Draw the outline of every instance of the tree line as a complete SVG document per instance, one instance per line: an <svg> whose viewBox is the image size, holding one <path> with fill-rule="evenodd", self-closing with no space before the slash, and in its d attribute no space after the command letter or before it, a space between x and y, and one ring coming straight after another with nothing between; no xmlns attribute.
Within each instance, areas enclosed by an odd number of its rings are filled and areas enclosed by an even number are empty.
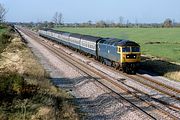
<svg viewBox="0 0 180 120"><path fill-rule="evenodd" d="M34 22L29 23L25 23L25 25L31 27L35 26L39 28L43 28L44 27L48 28L61 27L93 27L104 28L109 27L126 28L165 28L180 27L180 23L177 23L173 20L169 18L165 19L162 23L139 23L138 24L137 19L135 23L131 23L128 19L125 24L124 19L121 15L119 18L119 22L107 21L102 20L95 22L95 23L90 20L86 22L80 23L64 23L63 20L63 14L60 12L55 12L54 17L53 15L52 21L48 22L48 21L33 23ZM22 24L24 24L23 22Z"/></svg>
<svg viewBox="0 0 180 120"><path fill-rule="evenodd" d="M120 28L167 28L180 27L180 23L172 22L174 21L169 18L165 19L162 23L133 23L129 22L125 23L116 23L114 22L101 20L94 23L90 20L86 22L80 23L65 23L61 21L62 22L56 22L52 21L48 22L48 21L33 23L34 22L28 23L23 23L21 24L25 24L29 26L37 26L41 28L44 27L48 28L61 27L86 27L103 28L111 27Z"/></svg>
<svg viewBox="0 0 180 120"><path fill-rule="evenodd" d="M30 27L36 27L40 28L45 27L49 28L58 27L92 27L98 27L102 28L109 27L129 28L135 28L133 27L140 28L165 28L180 27L180 23L178 23L173 20L169 18L165 19L162 23L138 23L136 18L135 23L131 23L128 19L125 23L124 17L120 16L119 18L119 22L108 21L100 20L96 22L93 22L90 20L86 22L80 23L64 23L63 20L63 14L60 12L55 12L54 17L53 15L52 21L46 21L34 23L35 22L23 23L15 23L13 24L18 24ZM7 11L4 6L0 3L0 23L4 23L5 22L5 18Z"/></svg>

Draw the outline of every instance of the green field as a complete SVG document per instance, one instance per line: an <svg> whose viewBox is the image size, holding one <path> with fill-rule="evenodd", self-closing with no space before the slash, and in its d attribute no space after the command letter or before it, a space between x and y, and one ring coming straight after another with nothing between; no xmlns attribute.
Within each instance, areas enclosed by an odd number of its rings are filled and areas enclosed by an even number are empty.
<svg viewBox="0 0 180 120"><path fill-rule="evenodd" d="M63 27L65 28L54 28L57 30L67 31L69 32L85 34L97 36L106 37L112 37L124 39L127 39L135 41L141 45L141 50L143 54L150 55L158 57L163 58L166 60L180 63L180 28L69 28Z"/></svg>

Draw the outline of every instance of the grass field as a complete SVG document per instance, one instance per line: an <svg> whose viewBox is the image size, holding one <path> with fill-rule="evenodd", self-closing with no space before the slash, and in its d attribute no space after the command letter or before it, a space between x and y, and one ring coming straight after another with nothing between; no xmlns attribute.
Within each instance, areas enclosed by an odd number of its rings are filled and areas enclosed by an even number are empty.
<svg viewBox="0 0 180 120"><path fill-rule="evenodd" d="M141 45L141 49L143 54L150 55L162 58L169 61L176 62L180 63L180 28L54 28L57 30L67 31L69 32L85 34L97 36L106 37L112 37L124 39L127 39L135 41Z"/></svg>

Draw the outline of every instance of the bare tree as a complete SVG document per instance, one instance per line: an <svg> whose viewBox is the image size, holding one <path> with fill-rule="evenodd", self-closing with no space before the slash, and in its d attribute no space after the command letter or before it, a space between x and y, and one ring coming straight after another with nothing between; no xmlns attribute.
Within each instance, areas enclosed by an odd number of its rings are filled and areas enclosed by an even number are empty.
<svg viewBox="0 0 180 120"><path fill-rule="evenodd" d="M173 28L174 27L176 26L176 22L174 18L172 21Z"/></svg>
<svg viewBox="0 0 180 120"><path fill-rule="evenodd" d="M55 24L56 26L58 23L58 12L56 12L53 17L53 21Z"/></svg>
<svg viewBox="0 0 180 120"><path fill-rule="evenodd" d="M124 19L121 15L119 18L119 23L122 27Z"/></svg>
<svg viewBox="0 0 180 120"><path fill-rule="evenodd" d="M135 20L135 27L139 27L138 19L136 17Z"/></svg>
<svg viewBox="0 0 180 120"><path fill-rule="evenodd" d="M129 27L129 20L127 19L126 23L126 27Z"/></svg>
<svg viewBox="0 0 180 120"><path fill-rule="evenodd" d="M58 23L59 25L62 24L63 17L62 13L59 13L58 16Z"/></svg>
<svg viewBox="0 0 180 120"><path fill-rule="evenodd" d="M55 12L57 13L54 14L53 21L55 24L56 25L57 25L60 24L58 25L62 24L62 21L63 17L62 13Z"/></svg>
<svg viewBox="0 0 180 120"><path fill-rule="evenodd" d="M4 22L5 20L5 16L7 12L7 11L1 3L0 4L0 23Z"/></svg>

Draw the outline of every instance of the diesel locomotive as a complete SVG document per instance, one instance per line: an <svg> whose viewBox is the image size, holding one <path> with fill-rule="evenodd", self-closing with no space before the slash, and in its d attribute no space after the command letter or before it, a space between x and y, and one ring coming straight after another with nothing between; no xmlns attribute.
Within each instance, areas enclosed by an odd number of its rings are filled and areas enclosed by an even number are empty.
<svg viewBox="0 0 180 120"><path fill-rule="evenodd" d="M79 34L75 33L72 33L50 29L40 29L38 32L40 37L41 36L47 38L52 41L62 44L71 48L77 51L93 57L97 60L105 64L116 68L117 69L130 74L132 73L135 74L139 67L139 65L141 58L140 45L133 41L121 39L113 38L105 38Z"/></svg>

